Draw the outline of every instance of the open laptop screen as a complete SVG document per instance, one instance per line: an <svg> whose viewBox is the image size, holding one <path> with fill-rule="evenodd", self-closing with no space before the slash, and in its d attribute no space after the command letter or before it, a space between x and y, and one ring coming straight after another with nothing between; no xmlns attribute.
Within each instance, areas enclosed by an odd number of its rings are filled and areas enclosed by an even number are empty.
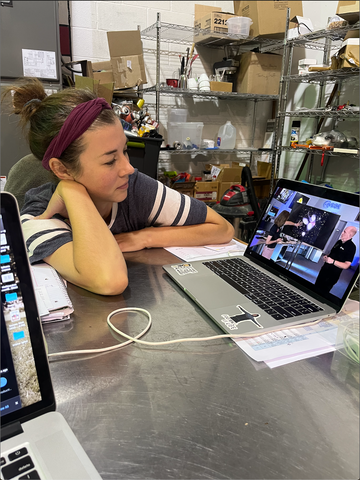
<svg viewBox="0 0 360 480"><path fill-rule="evenodd" d="M1 253L1 300L2 304L1 315L1 422L2 426L12 421L29 419L37 415L39 410L54 410L55 406L51 383L42 334L31 278L29 266L24 244L16 201L11 195L2 193L1 198L0 232L1 238Z"/></svg>
<svg viewBox="0 0 360 480"><path fill-rule="evenodd" d="M260 264L265 264L291 283L297 283L309 289L310 294L317 294L321 300L339 310L345 301L359 274L359 195L335 190L328 188L282 179L278 183L253 236L250 241L245 255L250 256Z"/></svg>

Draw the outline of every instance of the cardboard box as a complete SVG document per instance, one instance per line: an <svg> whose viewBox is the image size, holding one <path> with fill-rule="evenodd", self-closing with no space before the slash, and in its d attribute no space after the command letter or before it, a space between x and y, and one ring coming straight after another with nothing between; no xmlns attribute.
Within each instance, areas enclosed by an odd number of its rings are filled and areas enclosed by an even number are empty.
<svg viewBox="0 0 360 480"><path fill-rule="evenodd" d="M111 61L96 62L86 61L86 76L94 79L99 80L100 84L104 84L113 83L114 79L112 69Z"/></svg>
<svg viewBox="0 0 360 480"><path fill-rule="evenodd" d="M135 29L134 31L115 31L107 32L108 43L111 60L111 65L116 89L130 88L147 83L145 69L140 31Z"/></svg>
<svg viewBox="0 0 360 480"><path fill-rule="evenodd" d="M241 183L241 176L243 168L244 167L225 167L224 169L223 167L217 178L218 183L219 182L232 182Z"/></svg>
<svg viewBox="0 0 360 480"><path fill-rule="evenodd" d="M359 1L339 1L338 4L336 14L351 23L359 21Z"/></svg>
<svg viewBox="0 0 360 480"><path fill-rule="evenodd" d="M194 187L196 182L194 181L189 181L185 182L176 182L172 184L171 188L175 189L176 190L185 195L192 197L194 196Z"/></svg>
<svg viewBox="0 0 360 480"><path fill-rule="evenodd" d="M230 82L224 82L210 81L210 90L213 91L228 92L232 92L232 90L233 84Z"/></svg>
<svg viewBox="0 0 360 480"><path fill-rule="evenodd" d="M359 52L360 48L359 43L359 38L349 38L343 42L343 46L339 51L337 56L338 58L338 68L354 68L359 67Z"/></svg>
<svg viewBox="0 0 360 480"><path fill-rule="evenodd" d="M252 52L248 52L240 56L240 65L237 77L236 91L239 93L245 93L271 95L278 95L281 72L282 56L274 54L264 54Z"/></svg>
<svg viewBox="0 0 360 480"><path fill-rule="evenodd" d="M218 182L216 181L211 181L209 182L197 182L195 183L194 192L194 197L199 200L207 202L214 202L214 204L217 200L218 194Z"/></svg>
<svg viewBox="0 0 360 480"><path fill-rule="evenodd" d="M227 43L227 39L221 38L221 34L228 33L227 19L233 17L234 13L222 12L221 7L217 7L204 5L195 4L195 11L194 28L208 30L209 34L202 32L194 35L194 42L199 44L211 41L215 45L223 45ZM218 34L211 33L209 32L215 32Z"/></svg>
<svg viewBox="0 0 360 480"><path fill-rule="evenodd" d="M215 7L195 4L195 14L194 27L202 29L209 30L221 33L228 33L228 27L226 21L230 18L236 16L232 13L226 12L222 12L221 7Z"/></svg>
<svg viewBox="0 0 360 480"><path fill-rule="evenodd" d="M83 77L75 74L75 88L88 89L92 91L99 97L104 98L111 106L113 95L113 90L114 84L113 82L106 84L102 84L99 80L89 77Z"/></svg>
<svg viewBox="0 0 360 480"><path fill-rule="evenodd" d="M290 18L297 16L303 16L302 1L267 1L258 1L249 0L245 1L234 1L234 12L236 16L250 17L253 23L250 27L249 35L252 37L283 38L285 32L287 12L287 8L291 9L290 14ZM296 27L294 23L290 23L290 28Z"/></svg>
<svg viewBox="0 0 360 480"><path fill-rule="evenodd" d="M253 183L255 194L258 200L265 198L268 198L270 194L270 179L266 179L262 177L259 177L253 176Z"/></svg>
<svg viewBox="0 0 360 480"><path fill-rule="evenodd" d="M220 201L222 197L226 190L227 190L233 185L237 184L241 184L241 176L243 168L238 166L236 167L228 167L222 168L217 178L217 182L219 183L218 194L218 201Z"/></svg>

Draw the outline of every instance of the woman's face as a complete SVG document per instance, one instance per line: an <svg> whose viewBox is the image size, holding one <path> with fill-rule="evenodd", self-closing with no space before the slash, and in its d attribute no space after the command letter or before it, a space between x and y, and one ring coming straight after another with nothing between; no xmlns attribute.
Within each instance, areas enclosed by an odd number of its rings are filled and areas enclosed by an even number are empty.
<svg viewBox="0 0 360 480"><path fill-rule="evenodd" d="M126 144L127 140L120 122L116 120L114 124L102 126L94 130L85 132L83 135L85 145L85 149L79 158L81 166L81 173L75 177L75 180L85 186L94 203L101 212L114 202L121 202L126 199L128 190L128 184L129 176L135 171L129 161Z"/></svg>

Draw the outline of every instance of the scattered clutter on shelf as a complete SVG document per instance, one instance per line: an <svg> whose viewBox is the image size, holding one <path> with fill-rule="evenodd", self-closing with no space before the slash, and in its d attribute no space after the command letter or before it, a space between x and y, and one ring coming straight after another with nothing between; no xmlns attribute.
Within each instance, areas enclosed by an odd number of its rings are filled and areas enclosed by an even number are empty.
<svg viewBox="0 0 360 480"><path fill-rule="evenodd" d="M335 29L346 27L348 24L348 22L339 16L338 15L334 15L336 16L331 17L328 23L326 28L330 30Z"/></svg>
<svg viewBox="0 0 360 480"><path fill-rule="evenodd" d="M117 103L115 102L112 103L113 110L120 119L123 127L126 132L142 137L159 137L157 130L159 126L158 122L152 119L146 108L144 110L144 99L139 99L136 104L132 101L122 100Z"/></svg>

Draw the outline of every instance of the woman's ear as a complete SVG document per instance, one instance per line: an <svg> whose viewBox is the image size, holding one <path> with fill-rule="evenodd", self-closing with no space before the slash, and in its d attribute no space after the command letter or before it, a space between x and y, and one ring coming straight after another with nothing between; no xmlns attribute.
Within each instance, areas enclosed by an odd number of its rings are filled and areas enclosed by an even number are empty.
<svg viewBox="0 0 360 480"><path fill-rule="evenodd" d="M49 161L49 166L53 173L61 180L74 180L74 177L70 174L68 170L65 166L59 159L55 158L51 158Z"/></svg>

